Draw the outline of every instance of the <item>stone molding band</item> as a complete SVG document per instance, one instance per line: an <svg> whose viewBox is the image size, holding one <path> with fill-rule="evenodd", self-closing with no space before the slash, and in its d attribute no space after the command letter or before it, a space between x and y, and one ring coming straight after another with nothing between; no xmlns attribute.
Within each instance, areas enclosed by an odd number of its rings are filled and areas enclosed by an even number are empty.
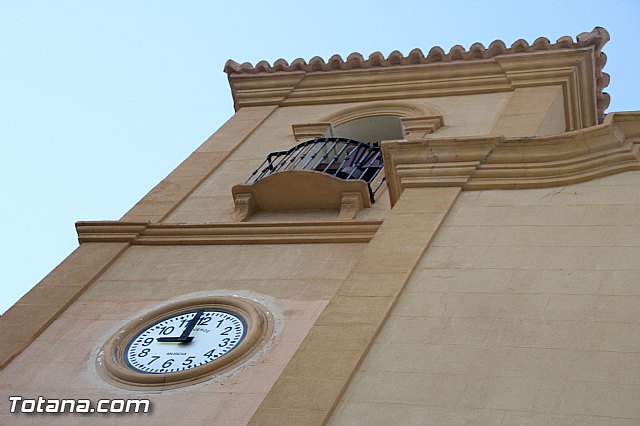
<svg viewBox="0 0 640 426"><path fill-rule="evenodd" d="M386 141L382 143L384 163L392 206L405 188L458 186L465 190L508 189L521 189L560 186L581 182L626 171L640 170L640 112L610 113L602 125L551 136L514 138L495 136L439 139L426 139L415 141Z"/></svg>
<svg viewBox="0 0 640 426"><path fill-rule="evenodd" d="M319 56L311 59L308 64L300 58L289 64L281 58L271 66L264 60L255 65L228 61L224 69L228 76L236 111L245 106L274 105L285 106L418 98L502 92L522 87L536 87L542 85L561 85L565 91L566 103L567 129L572 130L591 126L604 122L604 113L610 102L610 95L603 91L609 84L610 76L602 71L606 63L606 55L600 50L609 40L609 35L605 28L597 27L591 31L579 34L575 41L567 35L552 43L542 36L529 45L525 40L518 40L508 48L502 41L496 40L487 48L476 42L467 52L462 46L454 46L447 55L440 47L433 47L426 56L417 48L406 57L396 50L385 59L378 51L365 60L359 53L352 53L345 62L336 54L325 63Z"/></svg>
<svg viewBox="0 0 640 426"><path fill-rule="evenodd" d="M76 223L79 243L110 242L125 242L135 245L220 245L243 244L349 243L365 243L371 240L383 221L367 220L279 223L182 224L156 224L141 222L101 221L85 221Z"/></svg>

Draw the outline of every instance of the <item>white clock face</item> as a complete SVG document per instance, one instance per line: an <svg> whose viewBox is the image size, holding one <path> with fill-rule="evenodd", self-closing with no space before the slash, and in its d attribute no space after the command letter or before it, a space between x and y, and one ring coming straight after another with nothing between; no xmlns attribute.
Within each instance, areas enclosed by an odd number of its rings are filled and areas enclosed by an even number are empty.
<svg viewBox="0 0 640 426"><path fill-rule="evenodd" d="M216 360L231 351L241 343L246 334L246 324L242 317L225 311L205 308L172 315L144 329L132 339L125 349L125 362L131 368L142 373L159 374L178 372L198 367Z"/></svg>

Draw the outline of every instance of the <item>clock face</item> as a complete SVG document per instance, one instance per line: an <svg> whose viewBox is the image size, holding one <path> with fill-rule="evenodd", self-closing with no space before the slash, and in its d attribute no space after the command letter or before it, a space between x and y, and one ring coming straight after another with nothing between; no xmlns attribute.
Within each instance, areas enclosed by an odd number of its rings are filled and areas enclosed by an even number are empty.
<svg viewBox="0 0 640 426"><path fill-rule="evenodd" d="M241 316L218 309L209 309L205 308L176 314L165 318L140 331L130 342L125 349L125 362L131 368L142 373L153 374L161 374L178 372L202 366L214 361L235 349L243 340L246 334L247 328L245 321Z"/></svg>
<svg viewBox="0 0 640 426"><path fill-rule="evenodd" d="M111 384L129 389L147 389L152 386L167 389L184 386L206 380L213 375L230 370L251 357L266 343L273 329L273 316L265 307L256 301L236 296L212 296L192 298L166 304L134 318L105 342L96 357L97 373Z"/></svg>

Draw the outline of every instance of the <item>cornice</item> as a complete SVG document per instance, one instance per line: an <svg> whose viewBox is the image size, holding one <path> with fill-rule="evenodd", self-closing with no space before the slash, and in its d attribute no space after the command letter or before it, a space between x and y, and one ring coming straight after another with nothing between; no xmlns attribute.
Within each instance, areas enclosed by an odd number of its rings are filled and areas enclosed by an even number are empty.
<svg viewBox="0 0 640 426"><path fill-rule="evenodd" d="M447 53L436 45L425 56L420 49L414 49L406 57L396 50L386 58L379 52L372 53L366 61L358 52L349 55L346 60L335 54L326 63L322 58L314 57L308 62L299 58L289 64L282 58L272 65L262 60L254 66L249 63L239 64L229 59L224 69L228 75L237 110L243 106L274 104L279 105L293 105L347 102L358 100L375 100L508 91L518 87L557 83L558 73L566 77L572 72L566 63L557 63L563 52L587 52L590 59L583 61L579 82L592 92L593 121L583 123L582 128L602 122L611 98L603 90L609 83L609 75L601 71L606 63L606 55L600 51L610 38L605 28L597 27L592 31L579 34L575 41L569 36L561 37L554 43L543 37L536 39L531 45L521 38L508 47L500 40L493 41L488 48L477 42L467 50L457 44ZM538 68L542 68L533 80L531 73ZM551 79L545 82L541 72L546 72Z"/></svg>
<svg viewBox="0 0 640 426"><path fill-rule="evenodd" d="M222 245L245 244L284 244L307 243L364 243L369 242L378 229L382 222L373 220L345 221L268 223L165 224L155 224L143 222L103 221L84 221L76 223L79 243L96 242L127 242L133 245Z"/></svg>
<svg viewBox="0 0 640 426"><path fill-rule="evenodd" d="M504 189L518 189L561 186L580 182L625 171L640 170L640 112L610 113L602 125L547 137L506 138L497 136L421 140L417 141L386 141L382 143L384 162L392 205L397 201L404 188L415 187L435 187L458 186L465 190Z"/></svg>

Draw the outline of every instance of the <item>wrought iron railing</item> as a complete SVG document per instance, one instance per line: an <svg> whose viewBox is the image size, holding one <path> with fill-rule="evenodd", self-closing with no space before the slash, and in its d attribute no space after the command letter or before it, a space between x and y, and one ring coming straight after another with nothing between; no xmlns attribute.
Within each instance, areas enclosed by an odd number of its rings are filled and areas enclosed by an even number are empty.
<svg viewBox="0 0 640 426"><path fill-rule="evenodd" d="M344 138L316 138L302 143L288 150L270 153L260 166L250 176L245 182L245 184L253 183L273 173L290 170L309 170L323 172L344 179L360 179L367 183L372 203L376 193L385 181L385 177L380 174L383 164L382 154L379 147Z"/></svg>

